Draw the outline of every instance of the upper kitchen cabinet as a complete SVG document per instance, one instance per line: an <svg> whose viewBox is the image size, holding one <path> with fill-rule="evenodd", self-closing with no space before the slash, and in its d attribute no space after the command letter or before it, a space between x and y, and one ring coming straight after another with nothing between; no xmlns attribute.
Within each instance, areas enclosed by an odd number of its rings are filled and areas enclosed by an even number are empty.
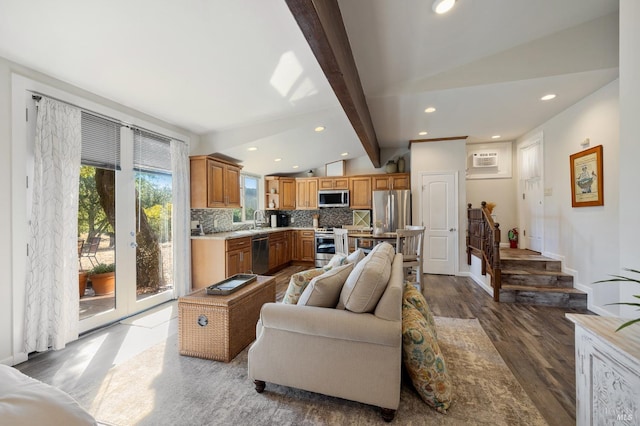
<svg viewBox="0 0 640 426"><path fill-rule="evenodd" d="M349 177L350 203L350 208L355 209L372 209L372 180L370 176Z"/></svg>
<svg viewBox="0 0 640 426"><path fill-rule="evenodd" d="M296 178L296 209L318 209L318 178Z"/></svg>
<svg viewBox="0 0 640 426"><path fill-rule="evenodd" d="M240 176L241 166L218 158L207 156L195 156L190 158L190 177L191 199L191 208L237 208L241 207L240 188Z"/></svg>
<svg viewBox="0 0 640 426"><path fill-rule="evenodd" d="M266 193L265 198L265 208L270 209L295 210L296 206L296 182L294 178L290 178L275 176L267 176L265 179L265 189Z"/></svg>
<svg viewBox="0 0 640 426"><path fill-rule="evenodd" d="M327 177L323 178L318 178L318 186L320 190L334 190L332 189L341 190L345 190L349 189L349 177L335 177L333 178Z"/></svg>
<svg viewBox="0 0 640 426"><path fill-rule="evenodd" d="M410 173L393 173L395 174L390 174L372 175L372 184L373 190L391 190L410 189Z"/></svg>

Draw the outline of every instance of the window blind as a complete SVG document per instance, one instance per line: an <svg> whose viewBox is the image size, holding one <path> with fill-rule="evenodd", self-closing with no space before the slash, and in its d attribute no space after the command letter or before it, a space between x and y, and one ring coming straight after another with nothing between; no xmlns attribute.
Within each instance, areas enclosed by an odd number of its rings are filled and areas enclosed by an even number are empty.
<svg viewBox="0 0 640 426"><path fill-rule="evenodd" d="M142 171L167 173L171 173L171 162L170 139L166 138L140 130L134 130L134 169Z"/></svg>
<svg viewBox="0 0 640 426"><path fill-rule="evenodd" d="M120 124L94 115L83 111L81 117L81 131L82 139L81 160L82 164L97 167L115 170L120 170Z"/></svg>

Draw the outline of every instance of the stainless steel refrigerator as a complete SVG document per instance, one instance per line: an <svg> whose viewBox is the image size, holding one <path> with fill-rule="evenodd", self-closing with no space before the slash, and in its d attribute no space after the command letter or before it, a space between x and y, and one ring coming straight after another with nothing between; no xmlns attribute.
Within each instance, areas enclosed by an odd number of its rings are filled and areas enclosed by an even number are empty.
<svg viewBox="0 0 640 426"><path fill-rule="evenodd" d="M411 225L411 190L373 190L373 225L379 222L384 225L385 232L394 232L398 229L402 229L407 225Z"/></svg>

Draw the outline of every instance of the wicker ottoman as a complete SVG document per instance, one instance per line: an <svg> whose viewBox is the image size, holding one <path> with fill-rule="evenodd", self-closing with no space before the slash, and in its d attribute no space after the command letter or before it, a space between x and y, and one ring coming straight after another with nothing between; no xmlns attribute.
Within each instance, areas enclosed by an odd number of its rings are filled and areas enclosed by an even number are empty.
<svg viewBox="0 0 640 426"><path fill-rule="evenodd" d="M184 355L229 362L248 345L255 340L256 325L259 318L261 306L265 303L275 301L275 278L266 276L258 276L256 281L229 295L223 296L206 295L206 289L202 289L180 298L178 302L179 312L179 353Z"/></svg>

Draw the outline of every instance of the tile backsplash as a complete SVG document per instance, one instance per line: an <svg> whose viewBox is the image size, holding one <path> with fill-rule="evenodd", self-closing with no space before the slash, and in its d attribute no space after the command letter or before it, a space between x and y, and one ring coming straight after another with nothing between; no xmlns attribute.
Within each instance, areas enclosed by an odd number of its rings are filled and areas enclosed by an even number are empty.
<svg viewBox="0 0 640 426"><path fill-rule="evenodd" d="M283 213L288 214L293 221L289 226L296 227L313 227L313 215L319 214L319 227L338 227L344 225L351 225L353 222L353 211L348 208L324 208L316 210L297 210L269 211L266 213L267 221L271 213ZM253 223L233 224L233 209L191 209L191 221L199 221L203 229L206 234L231 231L245 229L251 227Z"/></svg>

